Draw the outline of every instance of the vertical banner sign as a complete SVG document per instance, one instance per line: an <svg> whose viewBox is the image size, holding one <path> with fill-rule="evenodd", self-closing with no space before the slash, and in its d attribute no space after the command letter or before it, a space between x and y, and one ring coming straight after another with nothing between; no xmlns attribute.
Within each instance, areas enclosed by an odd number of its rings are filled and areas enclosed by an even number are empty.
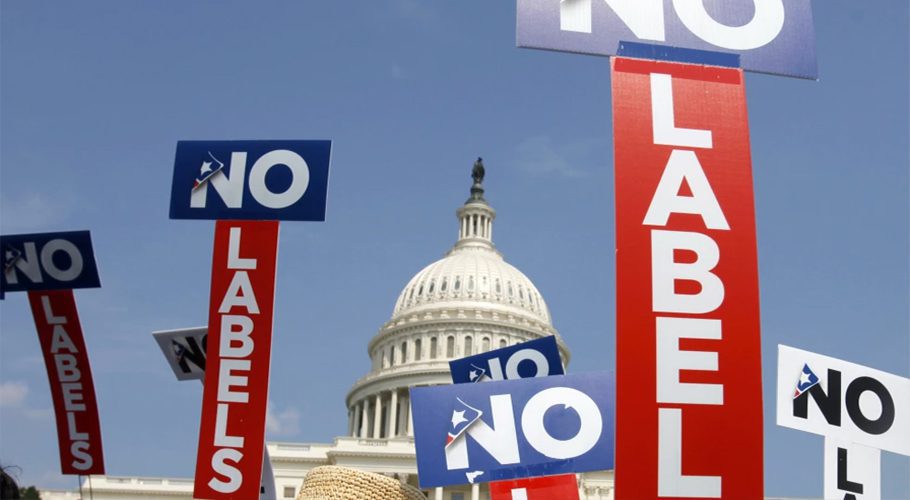
<svg viewBox="0 0 910 500"><path fill-rule="evenodd" d="M617 269L617 384L616 499L703 498L760 499L763 495L762 404L759 298L752 176L743 74L741 69L617 57L611 60L614 119ZM676 54L696 59L695 51Z"/></svg>
<svg viewBox="0 0 910 500"><path fill-rule="evenodd" d="M208 352L194 490L194 498L259 498L265 428L279 225L278 221L219 221L215 230L209 322Z"/></svg>
<svg viewBox="0 0 910 500"><path fill-rule="evenodd" d="M824 448L824 498L850 500L881 500L881 450L839 440L835 438L826 437Z"/></svg>
<svg viewBox="0 0 910 500"><path fill-rule="evenodd" d="M104 474L104 465L98 409L87 352L72 290L50 290L46 291L29 291L28 296L46 366L55 412L62 473L75 475Z"/></svg>

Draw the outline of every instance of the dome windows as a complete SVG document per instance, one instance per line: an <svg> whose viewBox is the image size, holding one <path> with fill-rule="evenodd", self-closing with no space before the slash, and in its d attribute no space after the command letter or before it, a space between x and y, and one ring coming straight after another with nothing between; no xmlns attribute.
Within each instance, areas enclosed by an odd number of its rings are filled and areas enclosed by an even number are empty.
<svg viewBox="0 0 910 500"><path fill-rule="evenodd" d="M447 289L448 279L447 277L444 277L442 281L440 290L444 293Z"/></svg>
<svg viewBox="0 0 910 500"><path fill-rule="evenodd" d="M438 340L435 336L430 339L430 347L429 358L432 359L436 359L437 356Z"/></svg>
<svg viewBox="0 0 910 500"><path fill-rule="evenodd" d="M456 276L455 279L454 286L454 290L455 292L459 292L461 287L461 283L460 276Z"/></svg>
<svg viewBox="0 0 910 500"><path fill-rule="evenodd" d="M454 358L455 354L455 337L451 335L447 337L446 344L446 358Z"/></svg>
<svg viewBox="0 0 910 500"><path fill-rule="evenodd" d="M420 361L422 357L422 340L419 338L414 340L414 361Z"/></svg>
<svg viewBox="0 0 910 500"><path fill-rule="evenodd" d="M473 341L471 336L466 336L464 342L464 356L469 356L473 354L472 350L473 348Z"/></svg>

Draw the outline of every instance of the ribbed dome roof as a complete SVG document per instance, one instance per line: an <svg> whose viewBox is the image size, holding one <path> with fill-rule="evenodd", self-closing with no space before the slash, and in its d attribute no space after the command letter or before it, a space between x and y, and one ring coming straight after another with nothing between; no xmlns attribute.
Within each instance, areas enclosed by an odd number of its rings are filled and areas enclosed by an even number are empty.
<svg viewBox="0 0 910 500"><path fill-rule="evenodd" d="M397 317L436 308L474 309L487 307L502 313L520 316L552 326L547 307L540 293L531 281L520 271L505 261L492 243L492 228L496 213L484 198L482 162L479 158L474 171L474 184L471 189L471 196L457 212L460 225L458 241L445 257L427 266L412 278L398 297L392 317L393 322Z"/></svg>
<svg viewBox="0 0 910 500"><path fill-rule="evenodd" d="M413 277L398 297L392 318L436 307L459 308L459 302L471 302L467 306L471 308L482 307L484 303L508 313L519 315L529 315L551 326L549 313L543 297L533 283L520 271L505 261L500 254L491 248L469 246L455 247L446 257L427 266Z"/></svg>

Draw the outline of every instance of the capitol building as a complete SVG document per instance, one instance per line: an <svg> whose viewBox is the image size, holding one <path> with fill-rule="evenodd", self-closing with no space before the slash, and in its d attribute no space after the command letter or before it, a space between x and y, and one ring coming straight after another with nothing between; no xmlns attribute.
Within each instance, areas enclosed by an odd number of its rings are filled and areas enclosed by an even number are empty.
<svg viewBox="0 0 910 500"><path fill-rule="evenodd" d="M347 433L328 443L268 442L267 446L273 468L277 499L295 499L308 471L320 465L339 465L382 474L418 487L409 387L450 384L449 360L552 335L556 337L564 365L568 364L570 351L554 326L543 295L527 276L506 261L493 243L493 224L497 213L484 198L482 175L476 175L468 200L457 211L457 241L443 258L428 265L410 279L395 301L392 315L369 342L370 371L354 383L346 395ZM104 476L91 477L92 498L97 500L192 499L193 479ZM613 470L578 474L579 498L600 500L613 499ZM487 484L462 485L424 490L430 500L485 500L490 498ZM79 499L77 492L42 491L43 500Z"/></svg>

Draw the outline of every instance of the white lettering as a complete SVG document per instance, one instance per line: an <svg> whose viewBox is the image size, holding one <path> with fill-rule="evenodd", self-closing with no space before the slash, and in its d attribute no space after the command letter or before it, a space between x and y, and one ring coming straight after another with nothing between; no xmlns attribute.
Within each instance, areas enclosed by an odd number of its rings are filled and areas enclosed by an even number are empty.
<svg viewBox="0 0 910 500"><path fill-rule="evenodd" d="M657 403L671 403L717 405L723 405L723 384L682 383L679 379L679 371L686 370L718 371L718 352L680 350L679 345L680 338L708 339L721 340L721 320L692 318L658 317L656 329L657 335L656 343L657 349Z"/></svg>
<svg viewBox="0 0 910 500"><path fill-rule="evenodd" d="M85 403L81 403L83 396L81 392L82 390L82 384L78 382L72 382L70 383L62 383L60 384L64 402L64 407L66 411L86 411Z"/></svg>
<svg viewBox="0 0 910 500"><path fill-rule="evenodd" d="M207 191L209 184L213 187L228 208L241 208L242 204L247 152L234 152L231 157L230 170L230 178L224 169L220 175L213 175L207 182L191 192L190 207L195 208L205 208L207 200Z"/></svg>
<svg viewBox="0 0 910 500"><path fill-rule="evenodd" d="M35 242L25 242L23 245L24 252L16 261L12 268L5 271L6 280L10 284L18 284L18 275L17 270L22 272L32 283L43 283L43 276L41 270L38 264L39 260Z"/></svg>
<svg viewBox="0 0 910 500"><path fill-rule="evenodd" d="M759 48L773 41L782 30L785 19L785 12L782 0L753 0L754 8L754 16L749 22L741 26L729 26L721 24L712 18L705 7L703 0L673 0L674 7L682 23L694 34L703 40L716 46L733 50L749 50Z"/></svg>
<svg viewBox="0 0 910 500"><path fill-rule="evenodd" d="M665 41L663 0L603 0L633 33L638 39L658 41ZM560 4L560 30L584 33L592 33L592 17L591 0L562 0Z"/></svg>
<svg viewBox="0 0 910 500"><path fill-rule="evenodd" d="M76 422L75 413L71 412L66 412L67 418L67 423L68 433L69 439L74 441L85 440L89 439L88 433L78 431Z"/></svg>
<svg viewBox="0 0 910 500"><path fill-rule="evenodd" d="M79 352L64 328L60 325L55 325L52 332L51 349L51 353L57 354L63 350L66 350L72 353L77 353Z"/></svg>
<svg viewBox="0 0 910 500"><path fill-rule="evenodd" d="M224 448L216 451L212 457L211 466L216 473L226 477L229 481L223 481L217 478L212 478L208 483L209 487L220 493L227 494L237 491L243 483L243 477L239 469L234 466L227 463L229 460L238 465L243 458L243 454L237 450L229 448Z"/></svg>
<svg viewBox="0 0 910 500"><path fill-rule="evenodd" d="M74 244L66 240L60 239L54 239L45 244L41 251L41 263L45 271L52 277L57 280L62 282L71 281L76 278L81 274L83 267L83 259L80 251ZM68 269L64 270L58 268L53 258L54 254L59 251L62 251L68 255L70 259L70 264Z"/></svg>
<svg viewBox="0 0 910 500"><path fill-rule="evenodd" d="M54 354L54 360L58 379L62 382L74 382L79 381L81 377L81 373L77 365L77 360L75 356L71 354Z"/></svg>
<svg viewBox="0 0 910 500"><path fill-rule="evenodd" d="M658 497L684 497L717 498L721 497L721 476L687 476L682 474L682 410L675 408L659 408L658 451Z"/></svg>
<svg viewBox="0 0 910 500"><path fill-rule="evenodd" d="M233 371L250 371L251 361L247 359L232 359L226 358L221 360L219 367L217 401L222 402L247 403L249 398L249 392L231 391L231 386L242 387L248 386L248 376L243 376L233 375Z"/></svg>
<svg viewBox="0 0 910 500"><path fill-rule="evenodd" d="M472 438L500 464L514 464L520 462L519 452L511 396L508 394L492 395L490 399L492 417L495 429L490 427L482 420L476 421L465 433ZM445 450L447 470L464 469L469 467L466 439L457 440Z"/></svg>
<svg viewBox="0 0 910 500"><path fill-rule="evenodd" d="M644 225L666 226L672 213L700 215L706 227L710 229L726 230L730 229L724 214L694 152L679 150L673 150L662 175L643 222ZM692 196L682 196L678 195L684 182L688 183Z"/></svg>
<svg viewBox="0 0 910 500"><path fill-rule="evenodd" d="M231 227L229 231L228 260L227 269L245 269L252 270L257 268L257 260L252 258L241 258L239 255L239 251L241 238L242 228L238 227Z"/></svg>
<svg viewBox="0 0 910 500"><path fill-rule="evenodd" d="M231 309L236 306L245 307L249 314L259 314L259 309L247 271L239 271L233 274L231 282L220 306L218 312L223 314L231 312Z"/></svg>
<svg viewBox="0 0 910 500"><path fill-rule="evenodd" d="M244 436L229 436L227 433L227 426L229 411L229 405L221 403L217 405L216 416L215 431L214 446L219 447L228 447L239 448L243 447L244 441Z"/></svg>
<svg viewBox="0 0 910 500"><path fill-rule="evenodd" d="M707 130L683 128L677 128L675 124L673 95L672 90L672 78L670 74L650 73L653 144L698 148L712 148L713 141L711 131Z"/></svg>
<svg viewBox="0 0 910 500"><path fill-rule="evenodd" d="M554 387L539 392L530 399L522 412L521 423L525 438L535 449L546 456L556 459L566 459L580 456L592 449L601 436L603 424L601 414L596 404L589 396L578 390L566 387ZM557 439L550 435L544 425L544 416L549 408L562 404L565 409L574 409L579 417L581 424L576 435L566 440Z"/></svg>
<svg viewBox="0 0 910 500"><path fill-rule="evenodd" d="M89 443L84 441L78 441L71 443L70 448L71 453L76 460L70 465L79 470L87 470L91 468L93 464L92 456L88 454L89 447Z"/></svg>
<svg viewBox="0 0 910 500"><path fill-rule="evenodd" d="M246 316L234 315L223 315L221 325L221 334L219 351L222 357L233 358L244 358L252 354L254 346L254 342L250 335L252 333L254 325L252 319ZM239 346L234 344L239 343Z"/></svg>
<svg viewBox="0 0 910 500"><path fill-rule="evenodd" d="M287 150L277 150L267 153L258 159L251 169L249 182L251 195L265 207L276 209L286 208L299 200L306 192L309 182L309 169L305 160L295 152ZM276 165L284 165L290 169L292 176L292 180L290 185L284 193L277 193L271 192L265 182L267 172Z"/></svg>
<svg viewBox="0 0 910 500"><path fill-rule="evenodd" d="M47 295L42 295L40 298L47 323L50 325L61 324L66 324L68 319L64 316L55 316L50 302L50 297Z"/></svg>
<svg viewBox="0 0 910 500"><path fill-rule="evenodd" d="M710 312L718 308L724 300L724 285L717 275L711 272L719 262L720 252L714 240L703 234L691 232L652 230L652 291L653 311L658 312L667 312L701 314ZM686 294L676 293L675 284L677 280L697 281L701 288L699 292L694 294ZM675 263L674 254L676 250L687 250L695 253L696 259L693 263Z"/></svg>

